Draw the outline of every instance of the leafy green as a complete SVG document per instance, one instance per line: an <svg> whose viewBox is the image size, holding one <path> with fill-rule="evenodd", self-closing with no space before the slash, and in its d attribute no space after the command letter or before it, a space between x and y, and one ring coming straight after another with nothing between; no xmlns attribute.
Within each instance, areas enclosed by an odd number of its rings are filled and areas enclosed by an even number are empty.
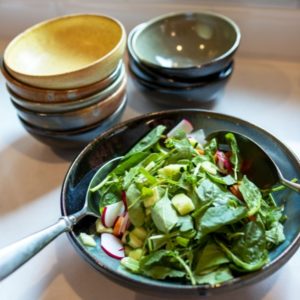
<svg viewBox="0 0 300 300"><path fill-rule="evenodd" d="M101 213L105 206L120 201L126 201L130 221L122 238L128 256L121 260L122 267L131 272L159 280L179 280L183 283L216 285L247 272L258 270L268 263L269 251L285 240L283 223L285 218L283 205L278 207L271 192L280 188L261 190L243 174L240 167L243 159L240 155L238 142L232 133L225 134L225 140L212 139L202 146L188 138L185 132L179 131L171 137L164 136L165 126L157 126L136 144L123 158L119 164L105 179L90 190L93 194L93 199L99 199L99 208ZM217 151L223 152L225 158L230 158L231 168L227 168L226 172L217 166ZM181 208L187 205L194 208L183 216L177 214L176 209L184 214ZM189 198L189 202L182 200ZM113 228L106 228L112 232Z"/></svg>
<svg viewBox="0 0 300 300"><path fill-rule="evenodd" d="M260 190L256 187L254 183L253 183L245 176L243 176L239 189L243 197L243 198L247 205L249 210L248 211L248 216L252 216L253 215L260 209L262 196Z"/></svg>
<svg viewBox="0 0 300 300"><path fill-rule="evenodd" d="M152 207L151 214L153 221L158 230L162 232L167 233L176 225L178 221L178 217L176 211L173 207L169 198L168 197L168 193L167 190L163 198L156 202L154 206Z"/></svg>
<svg viewBox="0 0 300 300"><path fill-rule="evenodd" d="M125 158L137 153L144 152L149 149L160 140L162 135L166 128L165 126L161 125L158 126L154 128L144 137L126 154Z"/></svg>
<svg viewBox="0 0 300 300"><path fill-rule="evenodd" d="M206 274L200 276L196 276L196 282L199 284L208 284L213 286L232 279L234 278L229 268L227 267L222 267L216 270L213 270L210 272Z"/></svg>

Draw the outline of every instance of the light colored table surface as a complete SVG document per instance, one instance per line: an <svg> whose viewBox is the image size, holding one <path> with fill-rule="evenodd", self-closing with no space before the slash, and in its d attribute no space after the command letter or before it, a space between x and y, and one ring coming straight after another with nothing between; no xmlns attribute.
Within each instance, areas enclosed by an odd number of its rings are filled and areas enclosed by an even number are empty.
<svg viewBox="0 0 300 300"><path fill-rule="evenodd" d="M55 222L60 215L60 189L65 174L75 154L71 152L57 152L33 139L21 126L5 89L3 77L0 76L0 197L0 248L20 238ZM237 56L234 73L226 89L224 97L210 109L216 111L234 115L264 128L283 141L300 157L300 63L295 61L269 60L243 56ZM66 236L62 235L29 262L0 284L0 300L71 299L99 299L106 300L122 298L124 300L150 300L159 299L130 291L115 284L96 272L77 255ZM281 270L263 282L223 296L209 299L239 299L248 300L256 299L293 300L299 299L299 291L300 249ZM145 112L161 110L162 108L149 102L136 88L129 77L128 90L129 103L122 120L124 120Z"/></svg>

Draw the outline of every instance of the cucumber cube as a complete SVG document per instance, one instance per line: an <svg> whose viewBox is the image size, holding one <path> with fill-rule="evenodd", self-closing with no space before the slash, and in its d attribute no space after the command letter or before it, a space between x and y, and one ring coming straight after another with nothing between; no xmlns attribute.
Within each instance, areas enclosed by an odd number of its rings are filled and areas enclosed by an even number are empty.
<svg viewBox="0 0 300 300"><path fill-rule="evenodd" d="M178 194L176 194L172 199L171 201L173 205L177 211L180 215L185 215L191 212L195 209L194 203L193 202L189 197L182 193Z"/></svg>

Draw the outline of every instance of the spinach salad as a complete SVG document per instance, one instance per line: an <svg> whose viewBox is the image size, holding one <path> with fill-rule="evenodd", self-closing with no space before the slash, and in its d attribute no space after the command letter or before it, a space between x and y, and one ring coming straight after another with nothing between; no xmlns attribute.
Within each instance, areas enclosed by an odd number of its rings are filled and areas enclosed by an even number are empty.
<svg viewBox="0 0 300 300"><path fill-rule="evenodd" d="M121 260L121 266L131 272L159 280L165 279L194 285L199 284L215 285L231 279L244 273L259 270L269 262L269 251L284 241L283 223L285 219L283 206L277 206L272 195L273 190L261 190L243 174L243 159L240 155L238 145L232 132L226 135L226 143L220 144L215 138L209 141L199 138L200 131L190 132L192 128L186 129L188 122L184 120L170 132L166 133L166 127L162 125L157 126L144 137L123 157L118 165L98 186L91 188L91 192L96 193L99 198L99 206L101 217L95 224L96 234L101 234L101 247L109 255ZM83 243L90 246L96 246L92 235L81 233L80 237Z"/></svg>

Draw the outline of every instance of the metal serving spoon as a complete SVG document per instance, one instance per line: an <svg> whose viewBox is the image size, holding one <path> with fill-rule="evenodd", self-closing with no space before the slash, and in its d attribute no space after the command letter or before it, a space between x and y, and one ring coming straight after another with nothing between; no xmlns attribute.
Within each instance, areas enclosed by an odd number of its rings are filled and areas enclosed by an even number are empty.
<svg viewBox="0 0 300 300"><path fill-rule="evenodd" d="M242 170L245 175L256 184L259 188L266 189L273 187L275 185L280 183L287 187L292 189L295 191L300 192L300 184L295 183L288 180L284 178L281 172L274 161L270 157L259 145L249 138L244 135L234 132L230 132L235 135L240 152L240 154L243 160ZM226 144L226 140L225 135L230 131L219 131L209 134L206 138L207 141L211 140L212 138L216 138L218 142Z"/></svg>
<svg viewBox="0 0 300 300"><path fill-rule="evenodd" d="M60 217L56 223L42 230L20 240L0 250L0 280L2 280L12 273L26 262L62 233L71 231L74 225L85 216L90 215L97 217L100 217L98 206L89 191L91 187L93 187L100 183L111 170L115 167L122 157L117 157L107 162L95 173L90 182L87 191L83 208L79 211L71 215Z"/></svg>

